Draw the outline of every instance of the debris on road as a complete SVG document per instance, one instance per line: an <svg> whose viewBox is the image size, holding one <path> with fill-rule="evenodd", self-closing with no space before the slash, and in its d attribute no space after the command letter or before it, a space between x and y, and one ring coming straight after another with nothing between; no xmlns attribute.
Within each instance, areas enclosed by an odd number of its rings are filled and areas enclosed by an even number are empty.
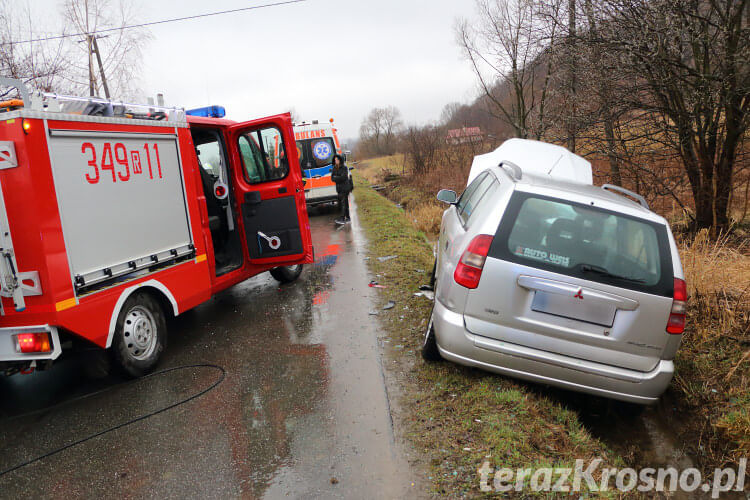
<svg viewBox="0 0 750 500"><path fill-rule="evenodd" d="M390 255L388 256L378 257L378 261L383 262L385 262L394 259L398 257L398 255Z"/></svg>
<svg viewBox="0 0 750 500"><path fill-rule="evenodd" d="M377 315L380 313L377 311L371 311L370 310L369 315Z"/></svg>
<svg viewBox="0 0 750 500"><path fill-rule="evenodd" d="M429 285L420 285L419 288L419 290L426 291L433 291L433 287Z"/></svg>
<svg viewBox="0 0 750 500"><path fill-rule="evenodd" d="M368 284L369 287L376 288L386 288L386 286L384 285L380 285L377 281L373 280Z"/></svg>
<svg viewBox="0 0 750 500"><path fill-rule="evenodd" d="M389 301L383 308L383 310L387 310L391 309L395 307L395 302L393 301Z"/></svg>

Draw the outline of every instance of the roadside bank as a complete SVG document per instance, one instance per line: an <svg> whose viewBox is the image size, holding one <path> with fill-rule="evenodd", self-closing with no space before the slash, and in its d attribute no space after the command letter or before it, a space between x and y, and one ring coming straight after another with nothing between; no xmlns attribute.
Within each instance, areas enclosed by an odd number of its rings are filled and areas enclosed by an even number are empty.
<svg viewBox="0 0 750 500"><path fill-rule="evenodd" d="M486 461L490 467L518 468L575 467L576 458L588 463L597 457L604 461L598 470L609 466L626 467L624 460L590 433L572 410L521 382L445 362L426 365L418 354L433 302L418 288L428 283L434 260L432 250L425 236L410 223L404 211L376 192L361 175L355 175L355 195L360 223L369 242L366 258L371 275L379 292L378 307L371 312L380 318L383 329L380 339L387 354L385 361L389 395L399 401L395 418L429 470L433 493L451 496L481 496L479 470ZM524 490L516 495L525 497L534 492Z"/></svg>

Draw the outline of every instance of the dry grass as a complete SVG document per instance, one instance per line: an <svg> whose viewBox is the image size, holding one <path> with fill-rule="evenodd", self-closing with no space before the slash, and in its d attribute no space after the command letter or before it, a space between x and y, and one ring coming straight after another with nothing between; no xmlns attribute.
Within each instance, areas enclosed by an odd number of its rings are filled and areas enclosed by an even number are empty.
<svg viewBox="0 0 750 500"><path fill-rule="evenodd" d="M682 346L676 358L677 370L673 389L682 405L701 417L696 428L706 464L716 466L736 461L750 453L750 258L747 254L747 241L736 246L727 235L712 241L704 230L689 241L680 242L680 251L688 288L688 326L684 335Z"/></svg>
<svg viewBox="0 0 750 500"><path fill-rule="evenodd" d="M373 158L361 161L354 165L356 170L370 183L379 183L386 174L400 174L404 169L404 155L399 153L394 155Z"/></svg>
<svg viewBox="0 0 750 500"><path fill-rule="evenodd" d="M713 341L717 335L746 331L748 326L747 312L750 307L750 256L746 255L747 245L731 246L729 237L723 236L715 240L709 239L708 232L704 230L699 233L690 241L681 245L681 258L688 288L691 307L694 312L695 330L697 335L695 339L701 342Z"/></svg>
<svg viewBox="0 0 750 500"><path fill-rule="evenodd" d="M446 208L446 204L441 206L433 203L423 203L412 209L407 210L407 215L417 230L421 231L430 237L436 237L439 233L442 215Z"/></svg>

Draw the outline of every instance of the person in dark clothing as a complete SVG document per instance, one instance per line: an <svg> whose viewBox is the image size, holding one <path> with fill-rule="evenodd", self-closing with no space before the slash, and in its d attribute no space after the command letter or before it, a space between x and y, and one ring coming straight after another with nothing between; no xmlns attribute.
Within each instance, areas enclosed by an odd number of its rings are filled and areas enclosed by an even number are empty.
<svg viewBox="0 0 750 500"><path fill-rule="evenodd" d="M348 168L345 164L345 160L342 155L336 154L333 159L333 166L331 176L336 185L339 205L342 211L342 216L335 222L342 223L350 222L350 217L348 195L352 191L353 186Z"/></svg>

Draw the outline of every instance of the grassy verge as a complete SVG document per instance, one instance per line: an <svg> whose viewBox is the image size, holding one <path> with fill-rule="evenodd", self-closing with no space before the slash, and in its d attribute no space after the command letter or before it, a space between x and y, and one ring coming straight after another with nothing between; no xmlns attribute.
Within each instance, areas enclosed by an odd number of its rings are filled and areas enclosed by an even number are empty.
<svg viewBox="0 0 750 500"><path fill-rule="evenodd" d="M694 417L686 420L695 423L690 431L697 448L696 453L705 469L738 463L741 457L750 455L750 258L747 254L747 245L730 244L730 236L711 241L704 231L690 240L680 243L680 252L688 286L688 325L676 358L676 375L670 391L683 409Z"/></svg>
<svg viewBox="0 0 750 500"><path fill-rule="evenodd" d="M477 469L486 461L493 467L525 468L548 467L573 467L576 459L604 458L601 469L608 465L622 467L624 462L584 428L576 413L512 380L448 363L425 364L419 356L421 338L432 304L426 298L413 296L420 285L428 281L433 262L433 254L424 234L411 224L406 212L370 188L363 175L356 175L355 194L359 217L369 241L368 262L371 272L384 288L380 290L380 302L394 301L396 307L379 313L393 359L389 360L390 372L398 378L401 407L405 410L401 419L408 437L430 468L430 479L435 493L452 496L481 496ZM509 494L525 497L534 494L529 489ZM383 261L377 258L392 255L399 257Z"/></svg>

